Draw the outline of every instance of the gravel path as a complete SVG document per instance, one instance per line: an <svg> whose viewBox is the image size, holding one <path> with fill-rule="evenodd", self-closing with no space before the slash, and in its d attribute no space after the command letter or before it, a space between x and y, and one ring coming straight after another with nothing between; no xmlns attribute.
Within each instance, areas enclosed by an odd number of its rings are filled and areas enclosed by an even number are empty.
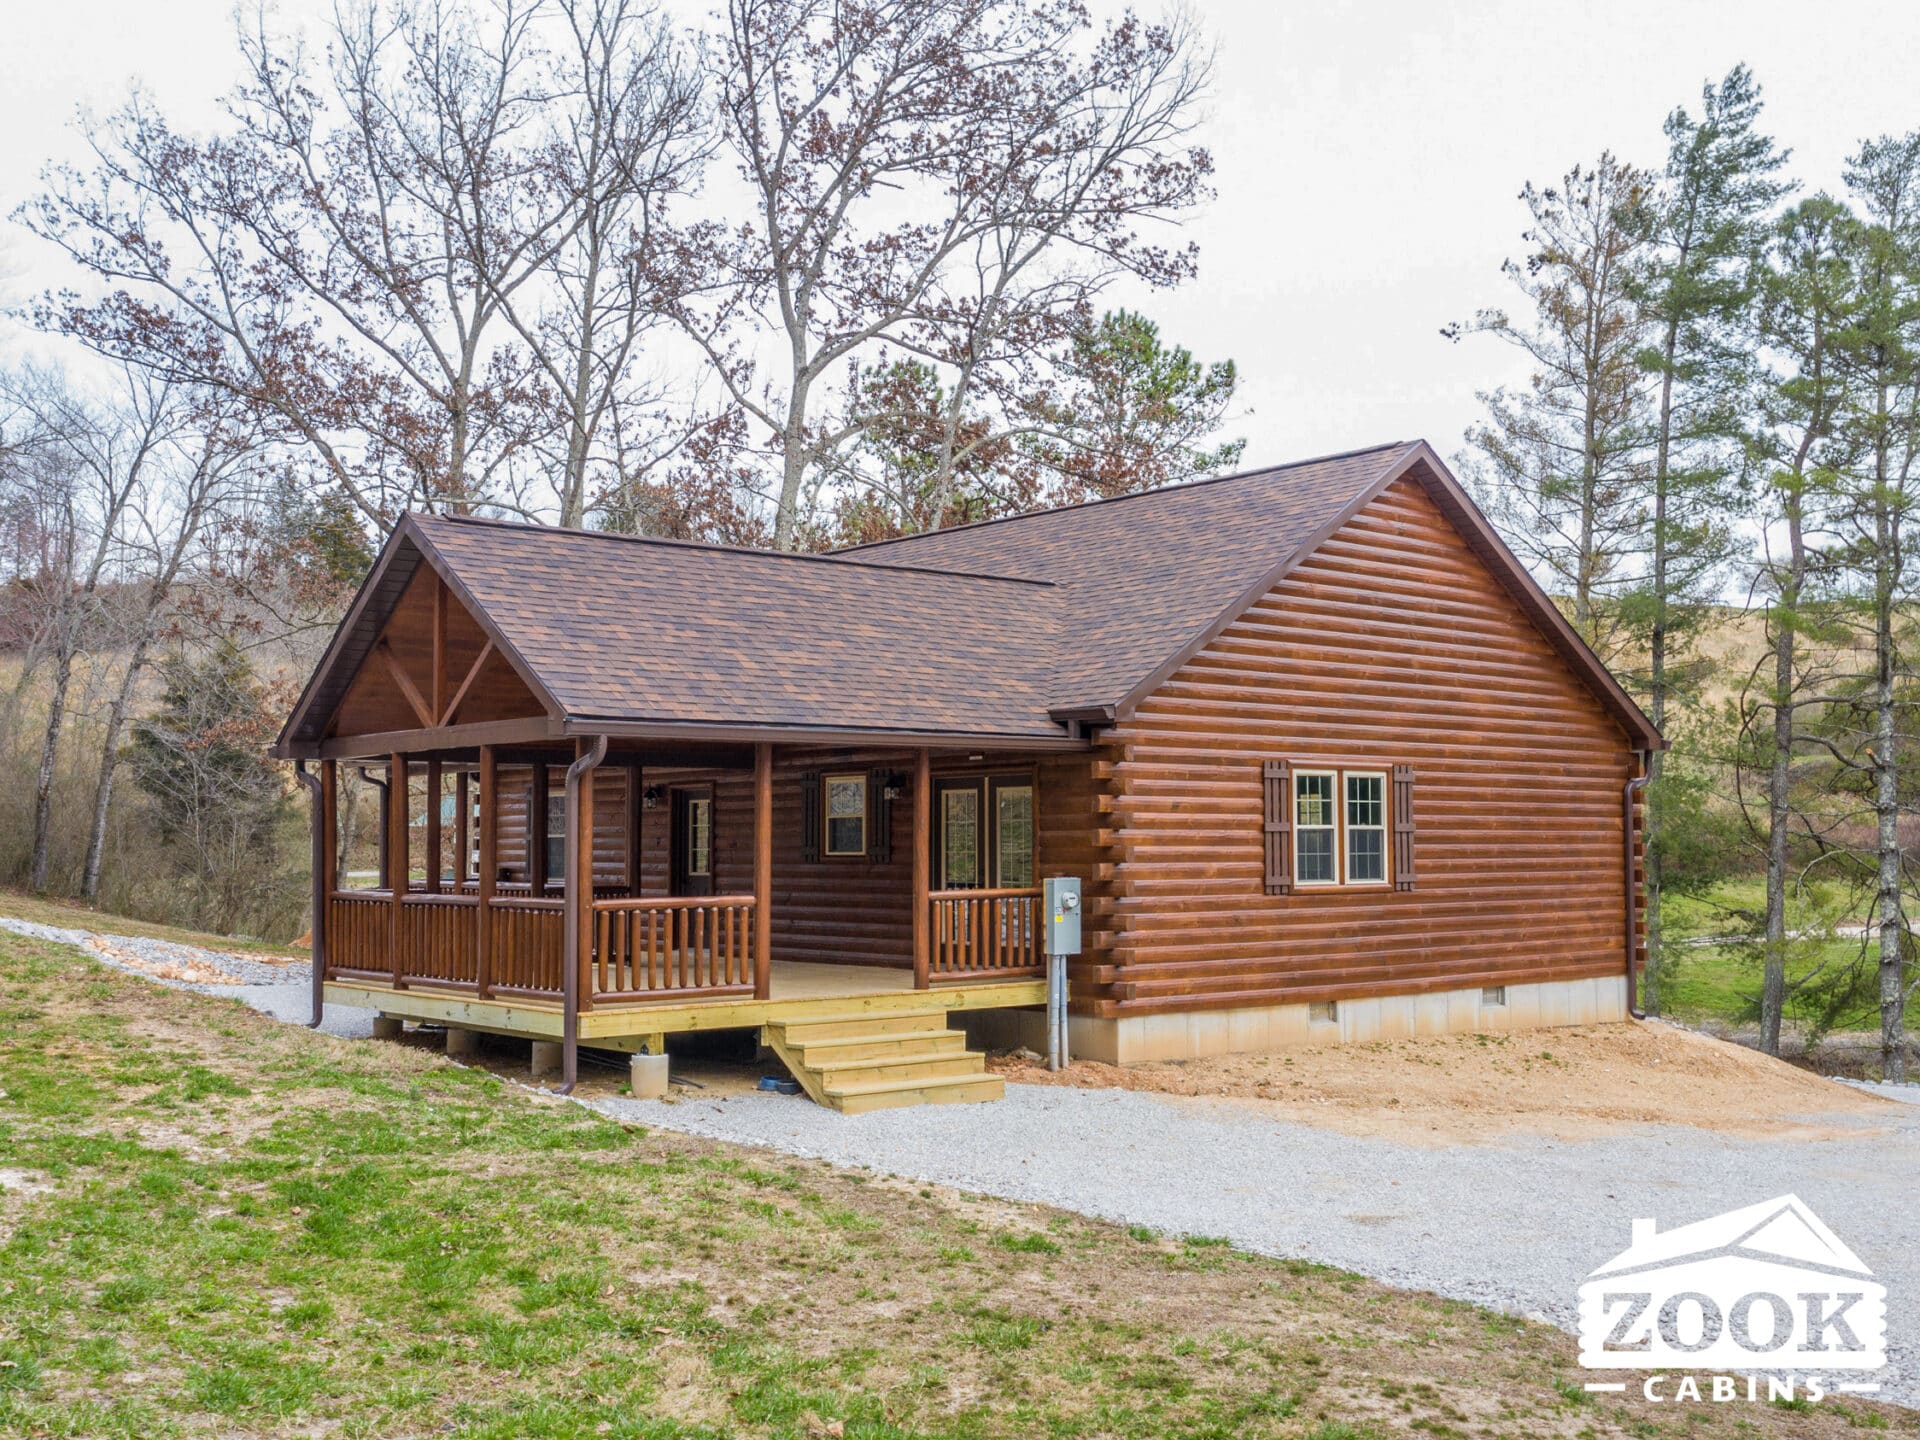
<svg viewBox="0 0 1920 1440"><path fill-rule="evenodd" d="M286 1023L306 1024L311 1016L311 966L299 961L274 962L236 952L206 949L148 937L138 937L53 926L0 915L0 928L27 937L75 946L114 967L154 982L198 993L229 996ZM329 1004L321 1031L345 1038L369 1038L377 1011Z"/></svg>
<svg viewBox="0 0 1920 1440"><path fill-rule="evenodd" d="M1527 1137L1481 1146L1418 1148L1273 1120L1257 1103L1176 1099L1140 1092L1009 1085L1003 1102L842 1115L795 1097L752 1095L671 1103L615 1099L596 1102L604 1112L644 1123L1187 1234L1221 1236L1255 1252L1312 1258L1400 1286L1427 1290L1574 1328L1577 1285L1588 1272L1628 1246L1632 1218L1652 1215L1664 1229L1793 1190L1853 1248L1889 1287L1889 1365L1882 1399L1920 1406L1920 1213L1910 1202L1920 1183L1920 1110L1890 1110L1882 1132L1784 1146L1677 1127L1651 1127L1603 1140L1575 1143Z"/></svg>

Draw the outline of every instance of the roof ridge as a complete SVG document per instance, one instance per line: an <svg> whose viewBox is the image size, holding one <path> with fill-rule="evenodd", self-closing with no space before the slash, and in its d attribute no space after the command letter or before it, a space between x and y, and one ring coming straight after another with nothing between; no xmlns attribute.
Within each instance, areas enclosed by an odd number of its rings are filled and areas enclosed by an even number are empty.
<svg viewBox="0 0 1920 1440"><path fill-rule="evenodd" d="M1223 475L1208 476L1114 496L1106 496L950 526L839 548L827 554L831 557L914 541L936 535L945 535L1126 501L1188 492L1206 486L1272 475L1291 470L1356 458L1364 455L1406 449L1423 443L1416 439L1381 443L1280 464L1236 471Z"/></svg>
<svg viewBox="0 0 1920 1440"><path fill-rule="evenodd" d="M804 561L852 567L862 572L896 572L993 581L1055 589L1059 583L1045 578L955 569L924 564L886 563L847 559L837 552L782 551L759 547L586 529L582 527L556 526L484 516L439 514L434 512L408 511L402 517L418 523L486 527L518 533L566 535L599 541L620 542L707 551L785 561Z"/></svg>

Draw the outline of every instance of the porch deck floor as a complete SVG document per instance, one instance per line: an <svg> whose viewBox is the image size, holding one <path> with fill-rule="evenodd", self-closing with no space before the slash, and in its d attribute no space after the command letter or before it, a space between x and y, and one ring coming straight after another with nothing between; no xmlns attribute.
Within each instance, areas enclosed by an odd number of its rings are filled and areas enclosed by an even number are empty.
<svg viewBox="0 0 1920 1440"><path fill-rule="evenodd" d="M656 1037L677 1033L758 1027L773 1022L858 1012L881 1013L939 1007L950 1011L1045 1004L1046 981L1036 978L976 979L915 990L910 968L776 961L771 967L769 1000L735 996L693 1001L603 1003L579 1015L582 1044L632 1050ZM564 1024L561 1007L556 1001L524 998L482 1000L427 987L396 989L382 980L328 980L327 1002L373 1008L386 1014L499 1034L538 1038L558 1037Z"/></svg>

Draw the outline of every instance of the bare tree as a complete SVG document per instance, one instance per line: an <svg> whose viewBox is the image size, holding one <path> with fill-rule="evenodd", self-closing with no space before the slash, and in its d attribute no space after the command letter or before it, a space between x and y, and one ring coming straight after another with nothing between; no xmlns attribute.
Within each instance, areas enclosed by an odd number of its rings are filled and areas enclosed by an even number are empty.
<svg viewBox="0 0 1920 1440"><path fill-rule="evenodd" d="M46 717L39 744L28 883L37 891L47 888L51 855L53 790L77 664L103 623L104 588L124 575L126 532L135 502L185 422L176 387L134 366L123 366L114 375L114 389L105 400L93 400L56 371L32 370L2 380L13 406L34 418L38 434L30 493L25 498L43 541L34 573L23 577L40 602L39 629L49 670Z"/></svg>
<svg viewBox="0 0 1920 1440"><path fill-rule="evenodd" d="M167 452L143 479L129 508L124 565L136 578L106 610L107 642L122 651L116 686L106 709L81 886L82 895L91 902L98 899L110 811L133 701L154 649L173 611L175 592L192 557L198 552L208 527L224 518L260 442L243 408L231 399L205 390L180 395L186 422L168 438Z"/></svg>
<svg viewBox="0 0 1920 1440"><path fill-rule="evenodd" d="M1005 343L1018 327L999 307L1021 293L1029 316L1056 303L1039 274L1041 256L1057 243L1149 271L1183 262L1140 243L1132 228L1144 216L1178 208L1200 193L1207 167L1204 152L1173 153L1204 75L1181 28L1143 33L1130 15L1092 43L1084 10L1062 0L732 0L709 57L724 131L752 198L751 215L736 227L708 226L700 238L716 283L680 310L687 329L710 357L736 405L768 435L774 466L774 544L794 546L807 495L867 420L858 413L824 420L832 375L875 341L908 336L943 361ZM944 278L972 264L973 288L941 291ZM1121 75L1121 56L1142 64L1140 76Z"/></svg>
<svg viewBox="0 0 1920 1440"><path fill-rule="evenodd" d="M230 128L204 142L179 133L142 98L86 133L96 162L89 171L55 168L22 218L111 288L104 297L49 296L38 318L101 351L230 391L311 451L368 516L383 523L405 505L466 509L505 488L553 412L536 394L540 374L505 311L513 303L537 315L535 296L591 221L610 218L601 193L625 162L646 163L647 119L594 112L603 103L654 103L645 93L604 92L636 76L629 40L641 21L618 1L501 0L480 25L464 7L439 2L389 12L371 1L334 12L324 64L257 18L239 35L248 79L229 101ZM611 66L600 76L557 66L543 38L557 15L576 38L571 61ZM593 172L581 174L555 143L578 123L607 132L587 140ZM599 316L606 301L597 282L581 313ZM602 243L621 247L629 237L614 222ZM685 103L670 75L667 114ZM580 353L605 356L597 338Z"/></svg>
<svg viewBox="0 0 1920 1440"><path fill-rule="evenodd" d="M553 61L546 134L537 147L546 157L547 186L563 210L562 241L545 253L540 287L530 287L531 299L506 290L496 295L503 315L521 338L550 399L546 475L557 495L559 524L583 525L591 497L589 476L596 463L613 477L632 466L598 452L611 427L614 458L646 443L663 398L635 377L635 361L646 337L669 317L672 303L688 286L684 254L667 224L667 204L692 188L711 148L697 73L666 25L650 10L618 0L559 0L566 40ZM670 430L657 441L669 449L677 436Z"/></svg>

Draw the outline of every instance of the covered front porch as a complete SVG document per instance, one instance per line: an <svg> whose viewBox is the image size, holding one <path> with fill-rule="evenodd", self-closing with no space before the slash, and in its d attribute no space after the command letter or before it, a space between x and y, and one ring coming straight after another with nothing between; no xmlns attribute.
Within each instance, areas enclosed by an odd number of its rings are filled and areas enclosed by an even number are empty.
<svg viewBox="0 0 1920 1440"><path fill-rule="evenodd" d="M500 743L324 758L309 778L316 804L316 999L373 1008L392 1017L564 1044L566 1084L572 1083L577 1045L660 1055L670 1034L752 1028L776 1044L785 1025L1045 1003L1036 814L1041 757L954 749L684 744L593 736L568 745ZM359 794L355 833L343 785Z"/></svg>

